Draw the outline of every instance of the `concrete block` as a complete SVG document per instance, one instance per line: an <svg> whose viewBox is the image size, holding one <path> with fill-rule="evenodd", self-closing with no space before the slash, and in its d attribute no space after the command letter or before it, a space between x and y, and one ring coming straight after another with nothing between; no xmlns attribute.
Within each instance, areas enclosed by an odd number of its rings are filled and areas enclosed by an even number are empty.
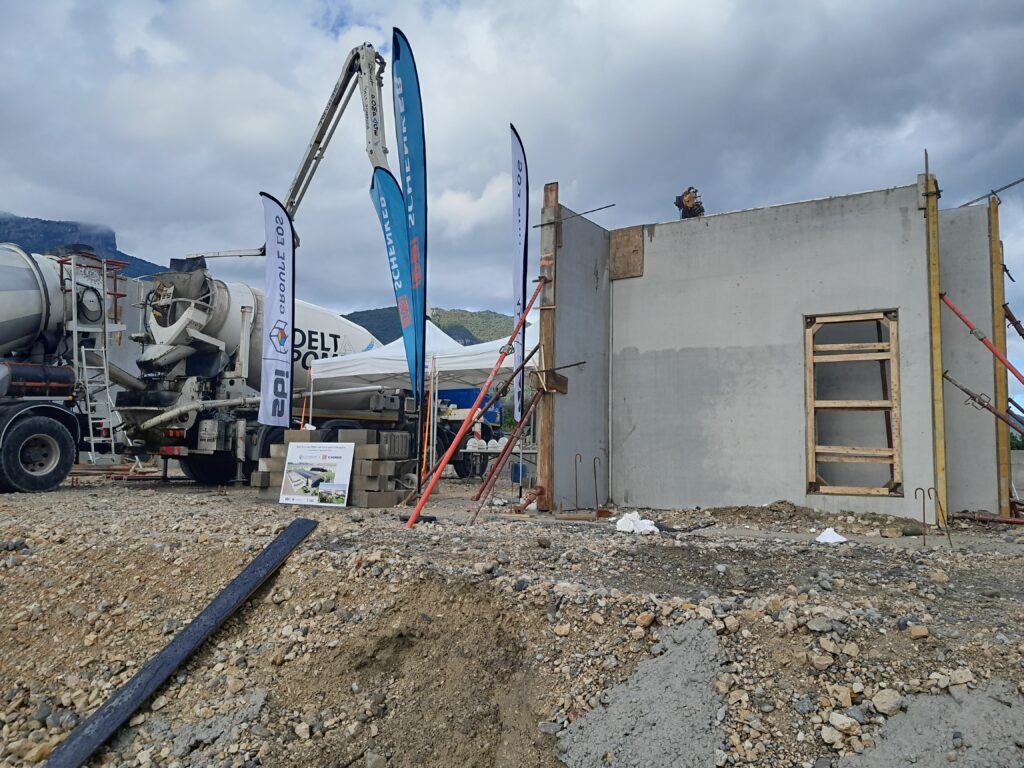
<svg viewBox="0 0 1024 768"><path fill-rule="evenodd" d="M353 470L354 476L394 476L398 470L399 462L392 460L374 460L360 459L355 462Z"/></svg>
<svg viewBox="0 0 1024 768"><path fill-rule="evenodd" d="M320 442L322 439L322 432L319 430L285 430L284 435L285 443L296 442Z"/></svg>
<svg viewBox="0 0 1024 768"><path fill-rule="evenodd" d="M407 432L394 431L380 433L378 442L382 449L380 458L391 459L404 459L409 458L412 440L411 434Z"/></svg>
<svg viewBox="0 0 1024 768"><path fill-rule="evenodd" d="M271 444L270 449L270 458L285 458L287 455L287 444L283 443L278 444Z"/></svg>
<svg viewBox="0 0 1024 768"><path fill-rule="evenodd" d="M261 488L269 487L270 481L270 472L257 470L252 472L250 478L250 484L252 487Z"/></svg>
<svg viewBox="0 0 1024 768"><path fill-rule="evenodd" d="M270 487L279 491L283 481L283 471L273 471L268 473L269 479L269 487Z"/></svg>
<svg viewBox="0 0 1024 768"><path fill-rule="evenodd" d="M377 430L369 429L339 429L338 434L337 441L343 443L354 443L358 445L376 443L378 439L378 434Z"/></svg>
<svg viewBox="0 0 1024 768"><path fill-rule="evenodd" d="M261 458L258 462L258 471L275 472L283 472L286 461L284 457L280 458Z"/></svg>
<svg viewBox="0 0 1024 768"><path fill-rule="evenodd" d="M270 486L258 489L257 498L261 500L267 500L278 501L280 496L280 491L279 486Z"/></svg>
<svg viewBox="0 0 1024 768"><path fill-rule="evenodd" d="M356 460L361 459L380 459L382 456L382 452L381 445L355 445L354 457Z"/></svg>
<svg viewBox="0 0 1024 768"><path fill-rule="evenodd" d="M390 491L397 490L396 479L385 476L353 476L351 483L351 488L356 490L371 491Z"/></svg>

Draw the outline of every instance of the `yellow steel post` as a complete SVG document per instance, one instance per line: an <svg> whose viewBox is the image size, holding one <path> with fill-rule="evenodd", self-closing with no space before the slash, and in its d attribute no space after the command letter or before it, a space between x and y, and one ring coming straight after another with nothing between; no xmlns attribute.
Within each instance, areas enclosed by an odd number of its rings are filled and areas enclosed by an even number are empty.
<svg viewBox="0 0 1024 768"><path fill-rule="evenodd" d="M540 257L540 276L547 279L539 298L540 316L539 337L541 368L551 370L556 364L555 321L557 283L557 253L560 243L561 226L559 222L560 212L557 181L544 185L543 206L541 212ZM538 510L554 511L555 419L553 394L541 398L539 402L537 425L537 484L544 488L545 494L537 499ZM549 373L541 373L542 387L547 390Z"/></svg>
<svg viewBox="0 0 1024 768"><path fill-rule="evenodd" d="M942 346L941 337L939 235L938 208L939 189L934 176L928 173L925 177L926 246L928 265L931 356L932 404L935 478L934 483L941 511L948 509L947 498L946 449L944 413ZM937 524L945 525L946 520L936 519Z"/></svg>
<svg viewBox="0 0 1024 768"><path fill-rule="evenodd" d="M988 200L988 220L991 269L993 313L993 325L992 342L1001 353L1007 354L1006 318L1003 306L1005 301L1002 246L999 229L999 198L993 194ZM996 442L999 514L1004 517L1010 517L1010 440L1008 424L996 419ZM1008 410L1008 381L1006 368L997 360L993 360L995 407L1005 414Z"/></svg>

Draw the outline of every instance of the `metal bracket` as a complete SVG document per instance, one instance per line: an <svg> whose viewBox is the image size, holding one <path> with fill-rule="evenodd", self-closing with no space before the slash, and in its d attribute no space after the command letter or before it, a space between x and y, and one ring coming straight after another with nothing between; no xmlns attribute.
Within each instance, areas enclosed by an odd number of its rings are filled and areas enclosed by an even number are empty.
<svg viewBox="0 0 1024 768"><path fill-rule="evenodd" d="M991 404L991 400L989 396L983 393L976 396L968 397L964 402L965 405L969 405L978 410L985 410L985 404Z"/></svg>

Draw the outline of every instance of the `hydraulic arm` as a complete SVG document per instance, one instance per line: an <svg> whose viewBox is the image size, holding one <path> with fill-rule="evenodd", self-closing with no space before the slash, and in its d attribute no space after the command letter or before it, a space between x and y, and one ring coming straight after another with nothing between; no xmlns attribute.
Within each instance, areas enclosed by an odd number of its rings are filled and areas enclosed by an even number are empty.
<svg viewBox="0 0 1024 768"><path fill-rule="evenodd" d="M353 94L359 89L363 107L366 136L366 151L372 167L382 167L389 170L383 113L381 108L382 90L382 76L386 63L370 43L364 43L351 51L346 59L327 104L319 120L287 193L284 203L288 214L294 218ZM188 254L190 258L204 258L262 256L263 248Z"/></svg>
<svg viewBox="0 0 1024 768"><path fill-rule="evenodd" d="M385 132L381 108L382 75L385 67L385 61L368 42L350 52L289 189L285 202L285 208L293 218L307 190L349 102L356 89L360 89L365 120L366 138L366 150L372 166L388 168Z"/></svg>

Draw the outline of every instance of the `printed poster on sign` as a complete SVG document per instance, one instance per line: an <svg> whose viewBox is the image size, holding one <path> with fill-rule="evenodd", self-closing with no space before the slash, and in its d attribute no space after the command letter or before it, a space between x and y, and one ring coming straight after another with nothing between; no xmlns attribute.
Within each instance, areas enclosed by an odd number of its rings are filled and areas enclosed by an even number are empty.
<svg viewBox="0 0 1024 768"><path fill-rule="evenodd" d="M280 503L327 506L347 506L354 453L354 443L313 443L289 442L279 499Z"/></svg>

